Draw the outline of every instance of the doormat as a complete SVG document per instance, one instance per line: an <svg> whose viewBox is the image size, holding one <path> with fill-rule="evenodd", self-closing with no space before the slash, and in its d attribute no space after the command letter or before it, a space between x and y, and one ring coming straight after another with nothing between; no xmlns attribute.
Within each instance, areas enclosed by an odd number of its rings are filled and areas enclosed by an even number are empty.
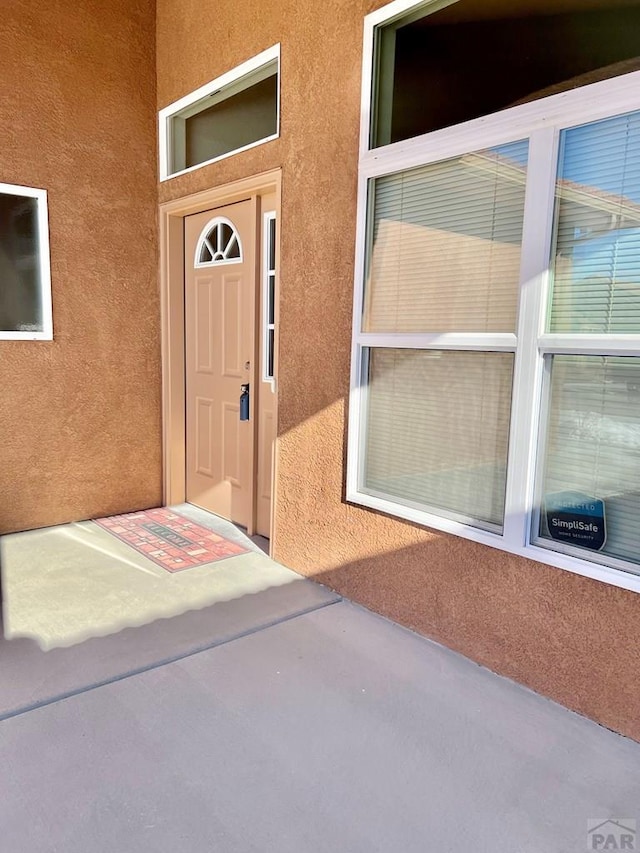
<svg viewBox="0 0 640 853"><path fill-rule="evenodd" d="M248 552L245 548L206 528L168 509L159 508L93 520L101 527L143 555L171 573L207 564Z"/></svg>

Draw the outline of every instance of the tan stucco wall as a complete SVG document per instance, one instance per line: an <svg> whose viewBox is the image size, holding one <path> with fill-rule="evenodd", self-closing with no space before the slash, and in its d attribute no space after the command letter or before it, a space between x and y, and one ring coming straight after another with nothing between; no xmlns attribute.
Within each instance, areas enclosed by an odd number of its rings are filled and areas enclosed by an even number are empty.
<svg viewBox="0 0 640 853"><path fill-rule="evenodd" d="M12 0L3 4L0 19L0 80L2 87L0 134L0 181L46 188L49 198L54 326L54 342L0 342L0 533L152 505L161 500L159 345L159 313L156 246L155 17L154 0L61 0L55 3Z"/></svg>
<svg viewBox="0 0 640 853"><path fill-rule="evenodd" d="M354 0L284 0L272 4L257 0L158 0L158 106L164 106L278 41L282 44L282 139L162 184L159 195L163 201L282 165L283 173L279 403L279 445L276 556L287 565L314 577L351 597L615 729L640 739L640 596L352 506L344 503L345 411L349 373L362 21L375 4Z"/></svg>

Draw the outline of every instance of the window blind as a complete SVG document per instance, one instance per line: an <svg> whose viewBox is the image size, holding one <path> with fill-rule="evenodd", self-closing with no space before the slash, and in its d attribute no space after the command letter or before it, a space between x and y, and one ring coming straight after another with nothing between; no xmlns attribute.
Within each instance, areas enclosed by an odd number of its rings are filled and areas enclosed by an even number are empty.
<svg viewBox="0 0 640 853"><path fill-rule="evenodd" d="M369 385L363 489L371 493L391 497L401 503L417 504L436 514L465 521L476 526L501 529L503 521L513 362L513 353L472 352L375 348L369 351Z"/></svg>
<svg viewBox="0 0 640 853"><path fill-rule="evenodd" d="M382 177L373 182L373 212L369 232L369 254L366 278L363 329L368 332L514 332L516 327L528 142L523 141Z"/></svg>
<svg viewBox="0 0 640 853"><path fill-rule="evenodd" d="M546 446L541 493L543 510L545 497L561 491L575 491L604 500L607 526L607 540L602 552L640 565L640 357L555 356L547 356L552 359L551 382L547 419ZM538 533L542 538L550 538L544 511L542 511Z"/></svg>
<svg viewBox="0 0 640 853"><path fill-rule="evenodd" d="M607 333L626 334L640 332L640 111L563 131L561 138L556 210L552 300L549 327L551 333Z"/></svg>

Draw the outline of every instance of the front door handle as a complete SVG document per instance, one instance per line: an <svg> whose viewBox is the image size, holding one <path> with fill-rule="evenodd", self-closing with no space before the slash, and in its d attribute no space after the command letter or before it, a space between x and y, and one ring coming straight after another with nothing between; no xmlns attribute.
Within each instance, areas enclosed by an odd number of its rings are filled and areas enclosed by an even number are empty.
<svg viewBox="0 0 640 853"><path fill-rule="evenodd" d="M249 383L241 384L241 389L239 411L239 417L240 421L249 421L250 405L250 395L249 391L250 387Z"/></svg>

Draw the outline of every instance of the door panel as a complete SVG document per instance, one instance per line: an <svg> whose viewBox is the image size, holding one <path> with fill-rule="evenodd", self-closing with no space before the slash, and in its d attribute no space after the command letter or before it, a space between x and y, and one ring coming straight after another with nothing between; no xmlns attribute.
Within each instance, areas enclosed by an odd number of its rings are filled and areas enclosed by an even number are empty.
<svg viewBox="0 0 640 853"><path fill-rule="evenodd" d="M221 440L223 460L223 478L237 488L242 486L242 474L241 465L242 451L241 444L244 432L240 427L240 420L239 405L224 401L222 401L222 433Z"/></svg>
<svg viewBox="0 0 640 853"><path fill-rule="evenodd" d="M195 309L195 326L196 368L199 373L213 373L213 340L210 333L210 320L212 313L212 289L213 283L211 279L198 280L195 289L196 304Z"/></svg>
<svg viewBox="0 0 640 853"><path fill-rule="evenodd" d="M253 199L185 218L185 323L186 403L186 500L253 530L254 478L254 412L250 411L250 421L240 421L239 401L242 383L249 383L251 391L255 391L255 328L256 274L255 259L257 202ZM223 217L237 230L242 247L242 257L199 267L195 265L196 248L202 233L218 217Z"/></svg>
<svg viewBox="0 0 640 853"><path fill-rule="evenodd" d="M214 434L213 421L214 404L212 400L196 397L195 406L196 404L195 415L196 420L195 429L195 456L196 472L207 477L213 476L212 456L213 448L213 438Z"/></svg>
<svg viewBox="0 0 640 853"><path fill-rule="evenodd" d="M242 378L242 367L243 331L241 322L243 314L242 293L243 283L242 277L235 275L222 275L222 307L221 312L224 319L222 330L222 346L223 360L222 367L223 375L230 378Z"/></svg>

